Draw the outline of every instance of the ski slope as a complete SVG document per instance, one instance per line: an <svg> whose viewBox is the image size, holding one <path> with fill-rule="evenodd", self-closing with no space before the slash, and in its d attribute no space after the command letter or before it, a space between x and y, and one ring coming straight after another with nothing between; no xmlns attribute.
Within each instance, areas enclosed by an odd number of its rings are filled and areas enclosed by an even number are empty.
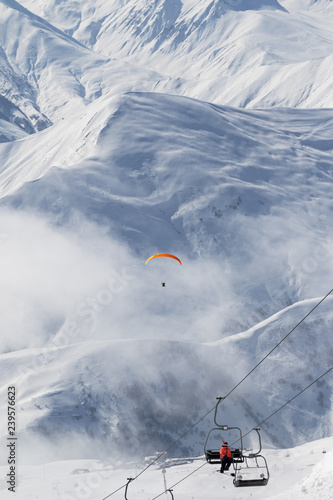
<svg viewBox="0 0 333 500"><path fill-rule="evenodd" d="M327 438L294 448L281 450L264 450L270 467L271 479L266 487L234 488L231 477L217 472L218 466L206 464L202 457L180 460L161 462L152 466L137 479L128 485L127 498L153 499L159 497L172 498L170 492L164 493L165 489L172 489L173 498L204 500L208 497L218 500L221 496L237 500L256 499L275 500L279 499L286 500L293 498L300 500L311 496L317 500L328 500L333 498L332 467L332 438ZM123 498L128 478L134 478L151 462L129 463L124 466L113 467L106 462L87 459L85 460L59 460L40 465L29 464L20 468L20 487L14 495L18 500L43 499L54 500L61 499L71 500L83 497L89 499L100 500L119 490L112 498ZM12 498L13 492L0 491L3 499ZM1 466L1 472L5 474L5 469Z"/></svg>

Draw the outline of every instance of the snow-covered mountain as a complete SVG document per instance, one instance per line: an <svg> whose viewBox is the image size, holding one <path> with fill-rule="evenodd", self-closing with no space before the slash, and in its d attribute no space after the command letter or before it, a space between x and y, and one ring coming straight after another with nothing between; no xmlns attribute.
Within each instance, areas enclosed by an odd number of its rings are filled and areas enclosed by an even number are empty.
<svg viewBox="0 0 333 500"><path fill-rule="evenodd" d="M115 460L165 449L215 404L215 397L228 393L315 305L332 287L332 122L332 4L325 0L181 1L65 1L9 0L0 2L0 139L0 200L1 332L1 393L5 396L8 385L17 384L21 459L30 460L33 445L37 460L92 457ZM331 296L223 403L223 419L248 431L332 366L332 300ZM264 446L288 447L332 435L332 375L328 375L270 420L262 429ZM212 415L174 447L173 456L201 455L206 433L213 424ZM149 255L165 251L180 256L183 265L163 259L144 264ZM7 431L6 421L1 420L4 439Z"/></svg>
<svg viewBox="0 0 333 500"><path fill-rule="evenodd" d="M163 74L173 83L173 92L220 104L252 108L278 106L301 107L331 107L333 82L332 72L333 14L330 0L187 0L114 0L106 2L98 0L67 0L59 3L55 0L24 0L23 4L35 12L42 12L44 17L96 52L108 57L114 57L146 67Z"/></svg>

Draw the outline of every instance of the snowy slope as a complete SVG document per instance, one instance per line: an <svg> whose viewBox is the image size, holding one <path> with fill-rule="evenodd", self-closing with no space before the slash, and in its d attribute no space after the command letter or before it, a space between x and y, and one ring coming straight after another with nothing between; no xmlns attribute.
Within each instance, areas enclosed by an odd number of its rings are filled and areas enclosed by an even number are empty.
<svg viewBox="0 0 333 500"><path fill-rule="evenodd" d="M188 429L215 404L215 397L227 394L291 329L316 303L312 300L292 306L246 332L212 343L203 343L159 338L162 331L149 341L145 336L145 331L135 333L136 338L114 330L127 326L99 302L100 309L96 311L82 302L82 314L78 313L43 347L26 349L1 355L1 377L5 386L15 383L20 387L20 438L25 447L19 453L24 463L28 458L32 444L45 459L81 457L93 452L93 456L111 461L149 454L165 449ZM229 425L237 425L247 432L272 414L331 366L332 298L316 310L308 321L296 331L220 406L218 420ZM262 426L264 445L286 447L331 435L331 404L332 378L327 376ZM202 455L206 435L213 424L213 413L171 450L171 456ZM114 307L124 309L123 299L134 303L129 291L123 291L113 298ZM208 447L217 448L221 436L216 431L210 438ZM100 340L103 330L116 339ZM109 315L114 320L113 331L107 328ZM244 441L247 446L254 445L252 435ZM129 435L131 442L130 453L125 445ZM140 314L149 321L147 312L142 309ZM236 436L228 434L229 441ZM83 333L86 341L82 342Z"/></svg>
<svg viewBox="0 0 333 500"><path fill-rule="evenodd" d="M130 93L105 105L105 99L99 100L81 121L74 123L70 137L61 122L40 134L14 144L18 168L14 168L13 155L9 156L0 179L3 195L1 206L27 212L33 210L47 217L48 221L70 230L77 225L88 223L97 224L98 230L126 245L137 258L128 262L138 280L147 280L159 264L142 269L141 265L149 255L161 249L188 257L188 262L176 277L184 283L170 303L177 303L184 293L188 298L183 302L184 314L177 308L175 314L182 321L190 313L185 332L187 338L207 338L204 326L211 315L209 341L245 329L291 303L307 296L308 291L317 296L327 292L331 283L332 200L331 195L330 133L332 118L331 110L290 111L286 110L242 111L231 108L221 108L189 99L153 93ZM195 313L193 323L191 316L202 301L208 312L204 321ZM78 160L77 165L51 169L46 154L54 164ZM194 286L200 301L190 297ZM80 154L86 155L95 155L80 162ZM74 137L77 150L73 150L72 141Z"/></svg>
<svg viewBox="0 0 333 500"><path fill-rule="evenodd" d="M237 383L332 288L332 109L332 9L329 1L177 1L59 2L6 0L0 3L1 89L0 252L1 292L1 402L5 400L8 385L17 384L19 396L20 460L28 462L34 447L38 461L90 457L115 461L158 451L168 446ZM223 419L248 431L331 366L332 298L328 299L231 397L223 410ZM262 427L265 446L289 447L332 435L332 378L330 374ZM212 414L170 453L175 456L202 455L204 439L212 423ZM310 475L307 461L302 485L288 482L295 496L320 487L316 468ZM160 250L178 254L184 265L157 260L144 267L146 257ZM1 419L2 450L6 433L6 421ZM328 459L321 466L329 475Z"/></svg>
<svg viewBox="0 0 333 500"><path fill-rule="evenodd" d="M266 487L234 488L231 477L217 473L217 466L208 465L200 458L184 460L182 464L168 460L164 469L164 459L151 467L143 474L128 485L127 498L153 499L159 497L172 498L170 492L164 493L166 489L172 489L174 499L182 498L188 500L206 500L208 496L213 500L224 498L239 500L256 499L275 500L279 499L288 500L292 498L299 500L310 497L320 500L329 500L333 498L332 466L332 437L294 448L281 450L264 450L270 467L271 479ZM128 478L135 478L150 462L133 462L112 467L107 461L87 460L66 460L51 461L42 465L28 464L20 467L20 485L14 497L20 500L58 499L69 500L84 498L100 500L117 491L111 498L123 498ZM13 493L6 491L4 481L0 484L2 498L6 500L13 497ZM6 474L6 467L0 467L1 474Z"/></svg>

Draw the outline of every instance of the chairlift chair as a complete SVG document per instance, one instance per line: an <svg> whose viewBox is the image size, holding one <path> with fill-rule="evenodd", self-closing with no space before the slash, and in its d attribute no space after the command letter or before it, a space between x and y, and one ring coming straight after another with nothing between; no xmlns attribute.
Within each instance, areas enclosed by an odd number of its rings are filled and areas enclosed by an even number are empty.
<svg viewBox="0 0 333 500"><path fill-rule="evenodd" d="M255 427L251 432L256 431L258 437L259 449L254 453L242 454L244 461L242 466L237 461L234 465L235 474L234 481L234 486L238 487L247 486L266 486L269 479L269 472L267 462L265 458L261 453L262 446L261 442L260 429Z"/></svg>
<svg viewBox="0 0 333 500"><path fill-rule="evenodd" d="M264 456L260 455L252 455L250 456L244 456L244 465L240 466L238 462L234 464L235 477L234 478L233 483L235 487L262 486L267 486L269 478L269 473L268 469L267 462Z"/></svg>
<svg viewBox="0 0 333 500"><path fill-rule="evenodd" d="M240 442L240 448L231 449L233 460L234 476L233 483L235 487L258 486L264 486L268 484L269 478L269 471L266 459L261 454L262 445L261 443L260 428L255 428L251 430L256 432L258 437L259 445L258 451L246 454L244 451L242 430L238 427L230 427L227 425L219 424L217 421L217 412L218 406L223 399L224 398L217 398L217 403L215 408L214 419L215 427L210 430L207 436L204 447L206 461L212 464L220 463L220 454L219 449L208 449L207 446L210 435L213 431L220 431L239 430L239 439L235 442Z"/></svg>
<svg viewBox="0 0 333 500"><path fill-rule="evenodd" d="M220 449L209 449L207 448L210 435L213 431L218 431L237 430L239 433L240 448L231 449L231 454L232 452L234 462L244 462L241 450L243 449L243 442L241 429L237 427L230 427L227 425L219 424L217 421L217 411L219 403L221 402L223 398L217 398L218 401L215 408L214 419L215 427L210 430L207 436L204 447L205 456L207 461L212 464L220 463Z"/></svg>

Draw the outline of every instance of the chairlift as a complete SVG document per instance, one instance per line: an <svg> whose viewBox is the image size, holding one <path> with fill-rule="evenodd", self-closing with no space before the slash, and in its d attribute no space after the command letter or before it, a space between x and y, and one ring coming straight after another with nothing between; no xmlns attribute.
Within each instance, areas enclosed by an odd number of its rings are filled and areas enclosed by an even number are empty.
<svg viewBox="0 0 333 500"><path fill-rule="evenodd" d="M243 445L243 437L241 429L238 427L231 427L217 422L217 414L218 406L224 398L217 398L217 403L215 408L214 419L215 427L210 430L207 436L204 448L205 455L207 462L213 464L220 463L220 449L208 449L208 441L212 432L217 431L224 431L237 430L240 438L235 441L240 443L240 447L236 448L230 447L233 459L232 463L234 471L234 476L233 483L235 487L256 486L264 486L268 484L269 476L269 472L267 462L265 458L261 453L262 446L261 442L260 429L255 427L252 431L256 431L259 444L258 451L250 453L247 453Z"/></svg>
<svg viewBox="0 0 333 500"><path fill-rule="evenodd" d="M127 478L127 483L125 489L125 500L128 500L127 495L128 487L130 483L135 479L133 478ZM174 500L173 490L171 489L167 489L165 493L169 492L171 496L171 499Z"/></svg>
<svg viewBox="0 0 333 500"><path fill-rule="evenodd" d="M235 476L233 482L235 487L254 486L267 486L269 479L269 472L266 458L261 453L261 443L260 428L255 428L251 430L256 432L258 437L259 447L258 452L245 454L242 450L242 456L244 460L243 464L235 462L234 465Z"/></svg>
<svg viewBox="0 0 333 500"><path fill-rule="evenodd" d="M127 478L127 482L128 481L126 485L125 492L125 500L128 500L127 495L128 485L129 487L130 482L131 482L135 479L133 478Z"/></svg>

